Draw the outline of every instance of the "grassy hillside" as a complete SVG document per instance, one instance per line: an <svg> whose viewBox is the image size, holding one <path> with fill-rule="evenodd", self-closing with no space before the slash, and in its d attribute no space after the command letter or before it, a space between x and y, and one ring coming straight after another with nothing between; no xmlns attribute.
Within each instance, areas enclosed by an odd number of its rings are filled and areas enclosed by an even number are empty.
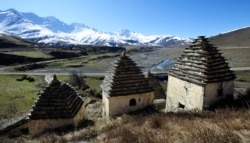
<svg viewBox="0 0 250 143"><path fill-rule="evenodd" d="M4 34L1 33L0 36L0 48L6 48L21 47L28 47L32 45L33 43L24 39L23 39L19 37L11 36Z"/></svg>
<svg viewBox="0 0 250 143"><path fill-rule="evenodd" d="M248 28L244 28L230 32L213 36L209 38L210 41L217 46L228 47L250 47L250 27L246 27Z"/></svg>
<svg viewBox="0 0 250 143"><path fill-rule="evenodd" d="M233 49L229 48L223 48L219 47L220 50L221 48L222 56L223 56L227 59L227 63L228 62L230 67L250 67L250 47L248 48L242 48L238 47Z"/></svg>
<svg viewBox="0 0 250 143"><path fill-rule="evenodd" d="M35 81L31 82L27 81L29 80L17 81L17 79L22 79L22 76L18 75L12 75L8 76L4 75L0 75L0 91L1 89L0 98L0 116L10 114L17 112L25 112L31 109L32 104L33 104L37 97L37 91L38 93L37 85L44 83L43 77L42 76L38 76L34 77Z"/></svg>

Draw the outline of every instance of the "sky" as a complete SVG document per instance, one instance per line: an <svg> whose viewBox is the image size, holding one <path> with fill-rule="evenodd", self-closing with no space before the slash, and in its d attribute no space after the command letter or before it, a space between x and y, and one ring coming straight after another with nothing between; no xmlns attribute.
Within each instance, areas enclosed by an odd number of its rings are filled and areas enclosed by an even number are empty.
<svg viewBox="0 0 250 143"><path fill-rule="evenodd" d="M0 10L5 10L13 8L21 12L32 12L42 17L50 16L54 16L60 20L68 24L75 23L82 23L99 30L107 32L115 32L121 29L126 29L146 35L171 35L192 38L202 35L209 37L224 32L250 26L250 0L2 0L0 4Z"/></svg>

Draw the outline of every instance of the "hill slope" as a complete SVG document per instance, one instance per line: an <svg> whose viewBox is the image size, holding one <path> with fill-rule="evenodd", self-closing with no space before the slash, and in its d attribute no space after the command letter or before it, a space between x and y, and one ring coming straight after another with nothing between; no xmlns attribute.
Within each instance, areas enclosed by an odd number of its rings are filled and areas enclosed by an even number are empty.
<svg viewBox="0 0 250 143"><path fill-rule="evenodd" d="M250 27L245 27L247 28L243 28L232 31L226 33L222 33L218 35L213 36L209 38L210 41L217 46L222 47L250 47Z"/></svg>
<svg viewBox="0 0 250 143"><path fill-rule="evenodd" d="M21 37L12 36L1 33L0 34L0 48L11 48L16 47L14 48L19 47L28 47L32 45L33 43L24 39L20 38Z"/></svg>

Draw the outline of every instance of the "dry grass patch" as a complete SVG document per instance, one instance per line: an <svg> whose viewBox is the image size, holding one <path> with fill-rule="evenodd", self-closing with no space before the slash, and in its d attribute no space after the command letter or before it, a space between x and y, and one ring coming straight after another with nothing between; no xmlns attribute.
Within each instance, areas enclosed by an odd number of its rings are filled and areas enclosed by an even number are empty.
<svg viewBox="0 0 250 143"><path fill-rule="evenodd" d="M233 143L250 142L250 111L246 109L219 109L214 111L210 111L187 113L152 113L150 114L146 113L134 115L124 115L115 119L105 122L100 119L95 120L93 125L88 126L77 130L65 133L47 133L35 138L24 136L13 139L14 142L32 142L45 143L56 142L60 143L67 142L85 142L83 141L98 143L100 142L105 143L169 143L177 142L204 143L209 143L213 142L217 143Z"/></svg>
<svg viewBox="0 0 250 143"><path fill-rule="evenodd" d="M250 137L242 134L238 135L243 131L250 131L250 110L245 110L221 109L213 112L207 111L200 113L157 113L150 115L146 115L126 116L121 118L118 124L106 131L107 137L101 141L105 142L109 142L130 143L130 142L137 143L163 143L181 142L204 143L216 142L225 143L235 143L242 142ZM102 142L99 140L95 140L95 142Z"/></svg>

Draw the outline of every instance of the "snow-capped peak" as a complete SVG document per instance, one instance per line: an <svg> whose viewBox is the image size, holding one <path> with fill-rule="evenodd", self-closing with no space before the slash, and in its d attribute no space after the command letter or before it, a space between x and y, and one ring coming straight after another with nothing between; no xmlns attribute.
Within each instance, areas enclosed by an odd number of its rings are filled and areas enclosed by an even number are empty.
<svg viewBox="0 0 250 143"><path fill-rule="evenodd" d="M20 13L16 10L12 8L9 9L5 11L11 13L18 15L20 15Z"/></svg>
<svg viewBox="0 0 250 143"><path fill-rule="evenodd" d="M14 9L9 9L4 11L0 11L0 28L3 32L11 35L20 36L20 37L38 42L47 43L54 43L77 44L105 45L115 46L130 45L150 45L165 46L177 44L188 44L191 40L187 38L181 38L168 35L154 35L146 36L139 33L129 31L128 29L122 29L114 33L110 33L97 30L86 25L81 23L77 23L67 24L59 20L55 17L51 16L45 17L41 17L33 13L25 13L19 12Z"/></svg>
<svg viewBox="0 0 250 143"><path fill-rule="evenodd" d="M121 29L117 31L116 34L117 36L121 36L128 37L132 34L131 33L128 29Z"/></svg>

